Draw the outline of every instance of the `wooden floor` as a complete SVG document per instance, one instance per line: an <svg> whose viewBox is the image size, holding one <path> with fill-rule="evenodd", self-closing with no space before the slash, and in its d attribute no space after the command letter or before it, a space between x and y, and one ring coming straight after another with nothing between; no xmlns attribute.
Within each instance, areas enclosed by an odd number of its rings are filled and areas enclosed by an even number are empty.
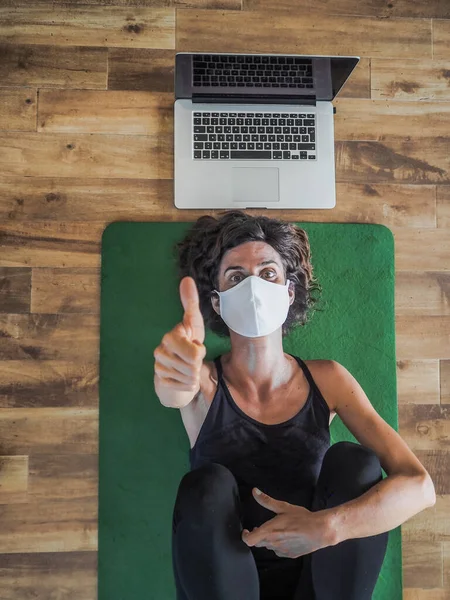
<svg viewBox="0 0 450 600"><path fill-rule="evenodd" d="M450 80L450 0L179 0L80 0L70 4L40 0L0 0L0 512L0 599L95 600L96 594L97 541L99 290L100 240L103 227L115 220L162 221L195 221L204 211L179 211L173 204L173 73L175 51L334 54L361 55L356 73L335 102L337 205L333 210L271 211L269 216L294 221L381 223L394 231L396 258L396 322L400 434L432 475L438 502L402 525L405 600L450 600L450 592Z"/></svg>

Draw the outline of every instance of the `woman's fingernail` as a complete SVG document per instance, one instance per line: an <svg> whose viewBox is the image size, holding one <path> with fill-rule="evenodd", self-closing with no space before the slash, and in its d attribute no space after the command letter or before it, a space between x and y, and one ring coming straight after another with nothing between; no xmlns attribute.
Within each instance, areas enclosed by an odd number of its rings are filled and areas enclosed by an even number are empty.
<svg viewBox="0 0 450 600"><path fill-rule="evenodd" d="M262 492L257 488L255 488L255 492L257 495L261 495Z"/></svg>

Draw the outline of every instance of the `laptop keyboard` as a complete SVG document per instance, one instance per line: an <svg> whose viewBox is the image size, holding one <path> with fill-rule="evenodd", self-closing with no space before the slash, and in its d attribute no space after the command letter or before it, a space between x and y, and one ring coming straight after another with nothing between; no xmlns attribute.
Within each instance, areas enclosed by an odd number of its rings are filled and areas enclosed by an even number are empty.
<svg viewBox="0 0 450 600"><path fill-rule="evenodd" d="M316 160L316 113L300 112L282 113L226 112L212 112L198 111L193 113L193 159L201 159L234 160L238 159L287 160Z"/></svg>
<svg viewBox="0 0 450 600"><path fill-rule="evenodd" d="M313 89L313 83L312 60L295 57L279 56L208 55L194 55L192 63L193 73L193 86L223 87L292 88Z"/></svg>

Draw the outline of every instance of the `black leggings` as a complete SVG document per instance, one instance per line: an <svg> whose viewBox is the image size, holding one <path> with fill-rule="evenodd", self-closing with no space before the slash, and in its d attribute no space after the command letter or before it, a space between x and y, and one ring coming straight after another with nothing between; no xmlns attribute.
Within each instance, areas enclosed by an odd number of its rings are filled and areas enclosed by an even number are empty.
<svg viewBox="0 0 450 600"><path fill-rule="evenodd" d="M349 539L294 559L281 556L279 565L265 570L259 568L250 548L241 538L243 527L240 517L240 500L236 479L229 469L219 463L210 463L185 474L180 483L174 509L172 536L172 561L178 600L370 600L380 572L388 544L388 532L369 537ZM333 507L357 498L382 479L381 465L375 453L365 446L345 441L330 446L324 457L310 510L315 511Z"/></svg>

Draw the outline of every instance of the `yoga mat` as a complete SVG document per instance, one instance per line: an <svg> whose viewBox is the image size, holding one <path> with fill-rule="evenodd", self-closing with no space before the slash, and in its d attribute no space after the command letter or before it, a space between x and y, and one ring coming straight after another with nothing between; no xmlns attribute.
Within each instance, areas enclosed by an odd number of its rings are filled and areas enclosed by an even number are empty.
<svg viewBox="0 0 450 600"><path fill-rule="evenodd" d="M176 600L171 557L172 514L179 484L184 474L189 471L189 441L178 409L162 407L154 391L154 351L164 335L182 320L183 309L179 296L176 262L172 249L193 224L189 222L163 223L114 222L105 229L102 240L100 345L99 496L98 529L98 600ZM394 240L391 231L383 225L294 222L308 232L315 275L322 287L321 301L311 320L283 340L284 350L305 359L333 359L344 365L357 379L380 415L398 432L395 341L394 296ZM402 600L401 527L390 531L387 551L372 600ZM206 329L207 361L230 350L229 342ZM331 444L345 440L359 443L336 415L330 427Z"/></svg>

